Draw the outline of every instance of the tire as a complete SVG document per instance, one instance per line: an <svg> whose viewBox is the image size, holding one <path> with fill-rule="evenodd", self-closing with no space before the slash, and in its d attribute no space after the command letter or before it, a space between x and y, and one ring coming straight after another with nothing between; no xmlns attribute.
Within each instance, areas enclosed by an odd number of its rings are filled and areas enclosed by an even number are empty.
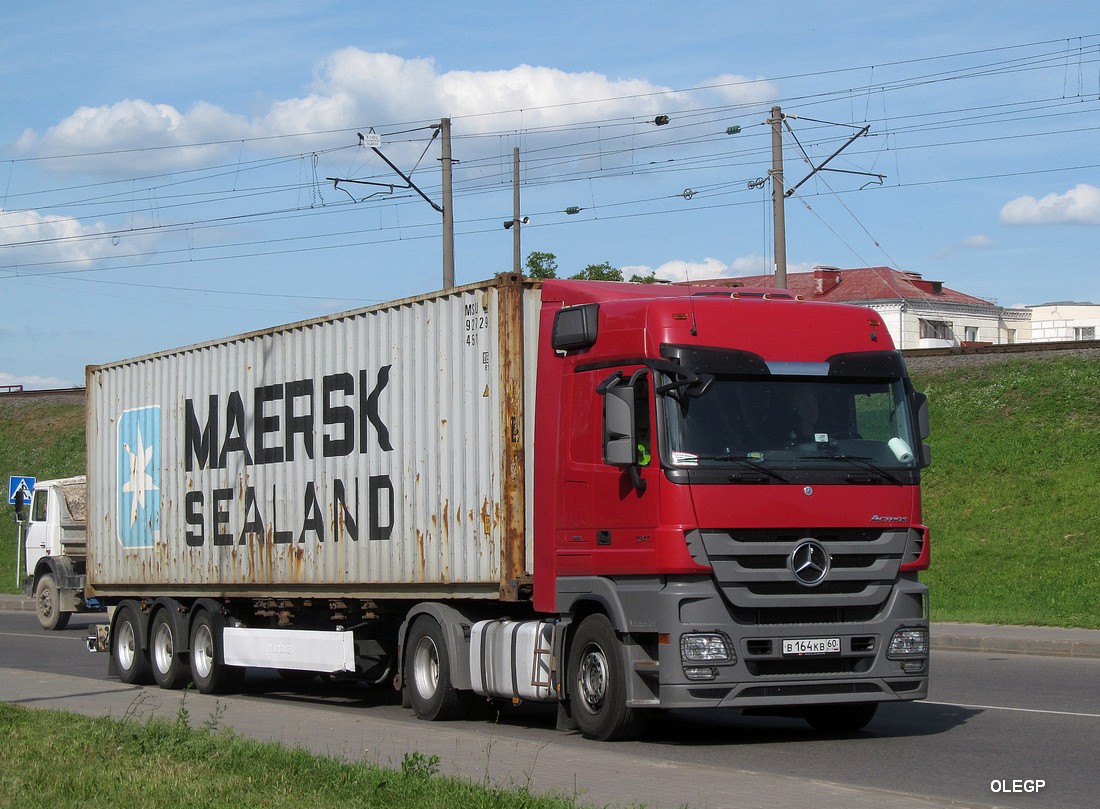
<svg viewBox="0 0 1100 809"><path fill-rule="evenodd" d="M235 691L240 685L245 671L244 667L230 666L224 663L221 621L216 619L210 612L203 610L195 617L190 630L190 643L189 664L190 676L197 690L204 694L217 694Z"/></svg>
<svg viewBox="0 0 1100 809"><path fill-rule="evenodd" d="M162 609L156 613L152 623L149 645L149 656L154 680L162 689L173 690L181 689L187 684L190 674L188 667L176 650L179 645L176 635L176 628L166 611Z"/></svg>
<svg viewBox="0 0 1100 809"><path fill-rule="evenodd" d="M42 628L50 631L64 629L70 621L71 613L61 611L60 592L53 575L47 572L39 580L35 590L36 612L38 620Z"/></svg>
<svg viewBox="0 0 1100 809"><path fill-rule="evenodd" d="M569 697L572 716L583 735L591 739L607 741L636 739L643 732L651 717L651 712L627 707L627 674L623 660L621 644L610 621L603 614L594 614L584 619L577 628L570 647L567 675L570 688Z"/></svg>
<svg viewBox="0 0 1100 809"><path fill-rule="evenodd" d="M418 718L433 721L461 720L467 714L473 692L456 690L451 680L449 655L442 628L436 620L427 616L421 616L413 623L407 638L405 660L405 682L408 688L411 705Z"/></svg>
<svg viewBox="0 0 1100 809"><path fill-rule="evenodd" d="M141 643L141 625L133 608L129 606L124 606L119 609L112 631L110 646L115 668L121 681L127 684L143 685L152 682L152 672L149 659Z"/></svg>
<svg viewBox="0 0 1100 809"><path fill-rule="evenodd" d="M847 734L859 732L872 720L877 710L878 703L851 703L848 704L825 705L808 708L803 712L803 717L808 724L819 732L829 734Z"/></svg>

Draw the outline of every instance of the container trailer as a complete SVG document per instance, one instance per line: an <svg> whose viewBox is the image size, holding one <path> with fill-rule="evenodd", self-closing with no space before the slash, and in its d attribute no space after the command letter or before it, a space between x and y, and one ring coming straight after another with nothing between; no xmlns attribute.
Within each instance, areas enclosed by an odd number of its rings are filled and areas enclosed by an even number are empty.
<svg viewBox="0 0 1100 809"><path fill-rule="evenodd" d="M529 279L506 273L488 281L87 369L87 597L110 608L111 621L96 637L121 680L211 693L233 689L248 666L327 675L400 688L405 705L427 721L460 718L477 698L557 702L559 725L604 740L636 737L656 709L723 708L798 716L827 731L863 728L879 703L925 698L928 690L928 592L917 576L929 563L929 532L921 518L920 472L929 462L927 408L878 314L866 308L806 301L779 289Z"/></svg>

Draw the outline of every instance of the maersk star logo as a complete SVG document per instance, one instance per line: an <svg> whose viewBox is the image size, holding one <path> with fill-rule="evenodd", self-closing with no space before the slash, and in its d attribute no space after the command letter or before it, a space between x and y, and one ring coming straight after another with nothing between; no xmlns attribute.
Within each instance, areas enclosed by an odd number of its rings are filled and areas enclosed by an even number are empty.
<svg viewBox="0 0 1100 809"><path fill-rule="evenodd" d="M159 535L160 523L160 410L159 405L122 412L118 428L118 485L117 526L119 539L124 548L153 547Z"/></svg>

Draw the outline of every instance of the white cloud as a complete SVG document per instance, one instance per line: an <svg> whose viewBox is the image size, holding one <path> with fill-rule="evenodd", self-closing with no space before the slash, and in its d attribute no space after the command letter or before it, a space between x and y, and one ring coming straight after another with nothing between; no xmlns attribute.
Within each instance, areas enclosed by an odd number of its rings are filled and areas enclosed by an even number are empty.
<svg viewBox="0 0 1100 809"><path fill-rule="evenodd" d="M131 254L137 249L136 238L115 238L107 234L107 226L102 223L85 224L72 217L40 214L36 211L5 211L0 208L0 241L9 246L19 246L19 264L12 264L10 258L3 258L8 252L0 253L0 272L18 274L22 266L46 261L56 265L56 269L70 270L97 259L114 258Z"/></svg>
<svg viewBox="0 0 1100 809"><path fill-rule="evenodd" d="M1000 218L1003 223L1013 225L1056 224L1081 224L1100 225L1100 187L1082 183L1062 194L1049 194L1040 199L1030 196L1023 196L1009 202L1001 210Z"/></svg>
<svg viewBox="0 0 1100 809"><path fill-rule="evenodd" d="M60 161L51 166L57 170L122 171L127 176L156 167L177 168L205 162L234 147L228 144L189 149L158 148L362 127L395 122L434 120L446 116L472 116L462 122L463 133L562 124L582 118L644 118L690 104L689 96L643 80L615 80L593 72L571 73L551 68L523 65L506 70L438 72L431 59L407 59L387 53L370 53L351 46L332 53L317 68L307 96L278 100L251 120L202 101L183 112L172 106L133 98L98 107L82 107L41 135L28 129L16 144L23 153L38 155L96 154L89 161ZM144 150L114 157L108 153L121 150ZM294 141L297 147L310 148L309 143Z"/></svg>
<svg viewBox="0 0 1100 809"><path fill-rule="evenodd" d="M753 79L744 76L733 74L723 74L702 83L709 86L727 103L734 103L759 104L779 98L780 94L779 86L775 83L761 78Z"/></svg>
<svg viewBox="0 0 1100 809"><path fill-rule="evenodd" d="M968 249L985 249L991 247L993 243L991 238L984 234L976 234L965 238L960 243L960 247Z"/></svg>
<svg viewBox="0 0 1100 809"><path fill-rule="evenodd" d="M696 281L723 278L764 275L774 273L774 265L763 256L736 257L730 264L710 256L701 261L673 260L660 265L654 268L644 265L625 266L621 268L624 277L629 278L632 274L646 275L653 271L658 279L670 281ZM789 265L788 272L805 272L811 269L811 265Z"/></svg>
<svg viewBox="0 0 1100 809"><path fill-rule="evenodd" d="M13 386L21 386L26 390L39 390L69 388L82 386L71 381L53 377L45 377L33 375L17 375L0 371L0 387Z"/></svg>

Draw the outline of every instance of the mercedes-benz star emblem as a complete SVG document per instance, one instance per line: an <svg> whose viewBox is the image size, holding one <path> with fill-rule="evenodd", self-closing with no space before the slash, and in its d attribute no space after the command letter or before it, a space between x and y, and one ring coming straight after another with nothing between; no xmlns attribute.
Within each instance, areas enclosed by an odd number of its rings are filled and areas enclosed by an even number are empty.
<svg viewBox="0 0 1100 809"><path fill-rule="evenodd" d="M830 568L830 558L824 547L819 542L808 540L800 543L789 556L789 568L799 582L810 587L819 585L826 577Z"/></svg>

